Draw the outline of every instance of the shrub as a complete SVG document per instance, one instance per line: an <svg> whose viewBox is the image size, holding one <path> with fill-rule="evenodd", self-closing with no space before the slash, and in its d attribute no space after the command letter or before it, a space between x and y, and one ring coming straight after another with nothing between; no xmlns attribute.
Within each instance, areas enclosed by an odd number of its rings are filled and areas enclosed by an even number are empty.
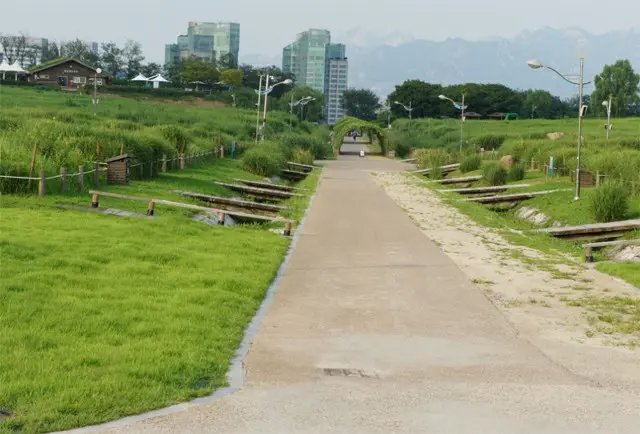
<svg viewBox="0 0 640 434"><path fill-rule="evenodd" d="M442 166L448 164L452 161L452 156L443 149L418 149L414 151L413 156L416 160L417 164L422 168L433 168Z"/></svg>
<svg viewBox="0 0 640 434"><path fill-rule="evenodd" d="M628 213L629 207L630 193L623 183L616 181L608 181L591 193L589 205L594 218L599 222L610 222L624 219Z"/></svg>
<svg viewBox="0 0 640 434"><path fill-rule="evenodd" d="M492 186L502 185L506 184L508 175L507 170L498 162L491 162L483 167L482 174L484 180Z"/></svg>
<svg viewBox="0 0 640 434"><path fill-rule="evenodd" d="M242 165L245 170L260 176L270 177L278 174L285 165L287 160L282 151L278 146L268 145L262 142L259 146L253 147L244 152L242 159Z"/></svg>
<svg viewBox="0 0 640 434"><path fill-rule="evenodd" d="M308 150L299 148L295 148L293 151L292 161L296 163L311 165L314 163L314 156L312 152Z"/></svg>
<svg viewBox="0 0 640 434"><path fill-rule="evenodd" d="M520 181L524 179L526 174L526 170L522 164L515 164L509 169L508 174L508 180L511 181Z"/></svg>
<svg viewBox="0 0 640 434"><path fill-rule="evenodd" d="M503 144L507 137L504 135L498 135L489 134L481 136L474 139L476 146L483 148L486 150L491 150L499 148Z"/></svg>
<svg viewBox="0 0 640 434"><path fill-rule="evenodd" d="M467 173L479 169L481 165L482 161L481 156L477 154L471 155L467 157L461 162L460 167L460 171L463 173Z"/></svg>

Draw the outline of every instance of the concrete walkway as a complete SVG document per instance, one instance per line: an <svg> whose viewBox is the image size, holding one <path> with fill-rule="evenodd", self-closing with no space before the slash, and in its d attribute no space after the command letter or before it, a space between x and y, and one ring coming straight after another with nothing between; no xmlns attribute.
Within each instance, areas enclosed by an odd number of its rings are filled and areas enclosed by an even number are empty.
<svg viewBox="0 0 640 434"><path fill-rule="evenodd" d="M245 362L246 384L240 391L204 405L193 406L184 411L143 421L116 429L121 432L206 433L432 433L444 434L522 433L637 433L640 417L637 394L604 388L559 366L522 338L485 297L438 247L427 239L401 209L397 207L371 179L370 170L403 170L398 163L375 157L346 157L328 164L312 208L293 255L270 308Z"/></svg>

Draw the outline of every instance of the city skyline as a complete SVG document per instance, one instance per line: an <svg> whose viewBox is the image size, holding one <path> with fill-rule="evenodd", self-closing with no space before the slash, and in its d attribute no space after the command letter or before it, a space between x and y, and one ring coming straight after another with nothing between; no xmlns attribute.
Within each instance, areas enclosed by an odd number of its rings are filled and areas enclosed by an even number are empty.
<svg viewBox="0 0 640 434"><path fill-rule="evenodd" d="M96 20L93 11L79 0L69 0L63 10L41 0L34 0L31 4L36 12L22 20L14 14L3 14L0 18L1 33L12 34L24 33L29 36L58 40L80 39L87 40L111 41L122 44L129 38L140 42L148 59L160 63L164 61L164 44L173 40L184 31L184 23L191 21L227 21L240 23L243 28L241 53L275 56L294 34L305 28L327 28L337 38L350 45L353 41L344 39L346 35L355 31L361 35L357 40L367 41L371 35L396 37L403 34L410 38L438 41L456 37L472 40L494 37L511 37L525 30L545 27L564 28L578 26L596 34L637 26L637 17L640 13L640 4L629 0L612 0L606 4L610 8L623 7L626 14L621 14L614 20L604 20L592 11L602 3L591 0L558 2L551 0L540 0L532 4L523 4L515 8L506 8L503 1L489 0L483 2L460 0L455 7L443 7L440 2L408 0L378 0L372 4L363 0L342 1L336 0L309 0L306 5L315 12L311 16L293 19L299 3L290 0L272 0L269 8L258 13L253 2L245 0L216 5L198 0L184 0L176 10L149 8L147 2L129 3L122 0L113 0L111 7L100 11L100 19ZM114 31L113 22L118 22L118 32ZM129 13L121 14L125 8Z"/></svg>

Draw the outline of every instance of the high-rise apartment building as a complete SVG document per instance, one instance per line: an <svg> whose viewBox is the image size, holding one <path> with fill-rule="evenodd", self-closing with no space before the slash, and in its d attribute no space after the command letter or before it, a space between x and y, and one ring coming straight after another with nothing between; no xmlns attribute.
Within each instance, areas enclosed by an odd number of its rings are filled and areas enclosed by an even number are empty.
<svg viewBox="0 0 640 434"><path fill-rule="evenodd" d="M339 119L345 116L342 101L342 97L348 86L348 61L346 57L346 48L344 44L329 44L326 46L325 79L325 86L324 90L325 102L325 118L331 126Z"/></svg>
<svg viewBox="0 0 640 434"><path fill-rule="evenodd" d="M187 35L178 35L176 44L169 44L165 45L165 64L173 64L177 63L181 60L191 57L195 57L208 60L223 61L227 61L232 65L237 65L238 63L240 40L240 26L238 23L214 22L188 22Z"/></svg>
<svg viewBox="0 0 640 434"><path fill-rule="evenodd" d="M283 72L295 74L296 84L310 87L325 94L325 118L331 125L344 116L341 103L343 93L347 87L348 62L345 53L346 49L344 44L332 44L329 30L311 29L298 34L295 41L283 48L283 55L282 68Z"/></svg>

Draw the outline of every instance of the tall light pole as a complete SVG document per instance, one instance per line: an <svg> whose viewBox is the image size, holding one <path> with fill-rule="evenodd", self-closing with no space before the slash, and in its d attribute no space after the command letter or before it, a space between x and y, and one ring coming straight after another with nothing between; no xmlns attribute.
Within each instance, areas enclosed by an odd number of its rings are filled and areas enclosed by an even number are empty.
<svg viewBox="0 0 640 434"><path fill-rule="evenodd" d="M259 133L260 111L260 107L262 91L263 74L260 74L259 79L260 77L259 84L259 88L257 92L258 96L257 108L256 129L256 135L255 142L257 145L258 141Z"/></svg>
<svg viewBox="0 0 640 434"><path fill-rule="evenodd" d="M439 95L439 100L448 100L453 104L456 109L461 110L461 115L460 120L461 118L460 129L460 154L462 154L463 145L464 137L464 129L463 129L465 117L464 113L467 107L468 108L465 104L465 94L463 91L462 95L462 99L461 104L448 97L444 95Z"/></svg>
<svg viewBox="0 0 640 434"><path fill-rule="evenodd" d="M394 104L402 106L409 114L409 118L411 121L412 117L412 113L413 109L412 105L412 101L410 101L408 106L407 106L403 104L398 101L394 101Z"/></svg>
<svg viewBox="0 0 640 434"><path fill-rule="evenodd" d="M611 113L612 99L612 95L610 94L608 99L607 101L603 101L602 104L606 108L607 112L607 120L606 135L606 139L608 143L611 126Z"/></svg>
<svg viewBox="0 0 640 434"><path fill-rule="evenodd" d="M301 114L301 122L303 119L304 111L304 107L310 102L315 100L315 98L306 98L308 99L301 100L300 104Z"/></svg>
<svg viewBox="0 0 640 434"><path fill-rule="evenodd" d="M94 93L93 97L94 115L95 117L97 114L97 106L98 102L97 93L97 82L98 74L102 74L102 70L98 67L95 72L94 79Z"/></svg>
<svg viewBox="0 0 640 434"><path fill-rule="evenodd" d="M265 97L264 98L264 105L263 124L262 128L263 128L261 139L263 142L266 134L266 129L268 101L268 95L272 92L274 88L280 85L289 85L293 83L292 79L287 79L281 82L279 82L269 87L269 79L271 78L268 74L266 78L266 83L264 93Z"/></svg>
<svg viewBox="0 0 640 434"><path fill-rule="evenodd" d="M580 70L579 81L577 82L571 80L566 76L553 68L543 64L539 61L534 59L527 62L528 66L533 69L538 69L545 68L550 70L557 74L564 80L571 84L578 86L579 96L578 119L578 133L577 156L576 181L574 201L580 200L580 182L581 160L582 130L583 118L587 108L587 106L583 104L583 86L591 83L591 81L584 83L584 58L580 56Z"/></svg>
<svg viewBox="0 0 640 434"><path fill-rule="evenodd" d="M290 129L292 129L293 108L301 104L305 104L311 101L315 100L315 98L308 96L294 102L293 93L292 91L290 106L290 114L289 118L290 122Z"/></svg>

